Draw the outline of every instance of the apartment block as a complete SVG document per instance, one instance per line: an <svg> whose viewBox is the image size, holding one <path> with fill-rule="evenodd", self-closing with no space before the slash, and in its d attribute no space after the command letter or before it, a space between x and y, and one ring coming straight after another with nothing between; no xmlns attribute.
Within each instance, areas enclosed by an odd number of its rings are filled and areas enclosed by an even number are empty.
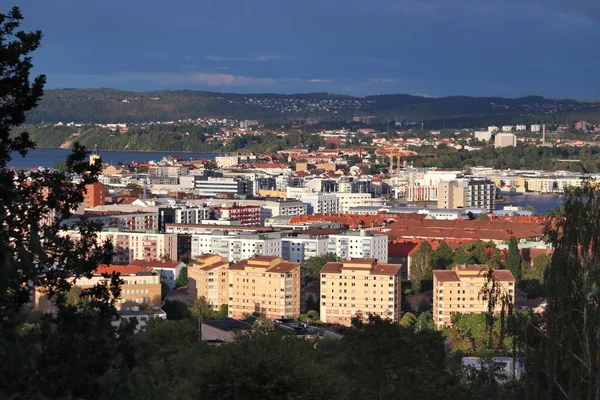
<svg viewBox="0 0 600 400"><path fill-rule="evenodd" d="M267 256L256 256L234 264L230 267L229 316L238 319L249 313L258 312L268 318L297 318L300 313L301 301L301 295L302 271L300 263L288 262L279 257Z"/></svg>
<svg viewBox="0 0 600 400"><path fill-rule="evenodd" d="M196 257L206 253L217 254L231 262L237 262L255 255L274 256L280 257L282 253L282 244L280 234L275 233L253 234L235 233L229 234L229 232L215 230L209 234L196 234L192 235L191 244L191 256Z"/></svg>
<svg viewBox="0 0 600 400"><path fill-rule="evenodd" d="M438 329L451 325L451 318L453 314L484 313L488 311L488 300L486 295L481 292L487 280L487 272L489 267L485 265L458 265L449 270L433 270L433 318ZM516 281L510 270L494 270L493 275L500 287L501 293L508 295L511 301L514 302ZM500 303L494 311L501 312Z"/></svg>
<svg viewBox="0 0 600 400"><path fill-rule="evenodd" d="M134 260L142 260L149 261L162 259L175 260L177 257L177 234L173 233L165 233L165 234L145 232L123 232L115 230L102 231L97 234L97 243L101 244L108 240L112 242L114 254L113 259L113 263L123 265L128 265ZM61 235L68 236L74 240L78 240L80 236L79 231L68 230L60 232Z"/></svg>
<svg viewBox="0 0 600 400"><path fill-rule="evenodd" d="M102 274L120 273L120 278L124 282L121 286L121 294L116 303L117 310L131 310L142 305L146 305L152 307L159 307L161 304L161 283L159 273L138 267L108 265L104 265L97 268L94 272L91 278L79 278L76 285L83 289L91 287L108 280ZM34 292L34 309L43 312L52 312L56 309L54 303L49 299L46 291L42 288L36 288Z"/></svg>
<svg viewBox="0 0 600 400"><path fill-rule="evenodd" d="M328 238L324 235L320 236L300 234L294 237L285 237L281 239L282 243L282 250L281 257L286 260L294 262L298 262L302 263L309 258L321 255L326 253L328 248Z"/></svg>
<svg viewBox="0 0 600 400"><path fill-rule="evenodd" d="M268 318L295 318L300 314L302 271L300 263L289 262L275 256L255 256L230 265L227 261L217 255L207 254L197 258L190 267L189 274L189 297L190 303L202 296L206 297L216 310L223 304L227 304L230 317L240 319L249 314L257 312Z"/></svg>
<svg viewBox="0 0 600 400"><path fill-rule="evenodd" d="M335 193L338 200L338 211L336 212L346 213L352 208L356 207L369 206L384 206L384 199L380 197L375 198L369 193Z"/></svg>
<svg viewBox="0 0 600 400"><path fill-rule="evenodd" d="M445 209L468 208L474 208L485 209L489 212L493 211L495 207L496 185L490 181L485 179L459 179L451 181L440 182L438 186L438 208Z"/></svg>
<svg viewBox="0 0 600 400"><path fill-rule="evenodd" d="M105 200L108 195L108 192L104 184L98 182L93 183L85 186L84 199L83 204L84 208L91 208L105 204Z"/></svg>
<svg viewBox="0 0 600 400"><path fill-rule="evenodd" d="M177 178L188 175L189 167L183 166L149 166L148 173L149 177L163 178L168 177L173 178Z"/></svg>
<svg viewBox="0 0 600 400"><path fill-rule="evenodd" d="M327 252L334 253L339 257L343 259L348 258L373 258L382 261L387 261L388 257L388 236L383 234L374 234L363 229L359 231L349 231L343 234L335 234L329 235L328 241Z"/></svg>
<svg viewBox="0 0 600 400"><path fill-rule="evenodd" d="M215 208L216 213L218 218L221 219L233 221L240 221L241 225L253 226L257 226L260 224L261 212L261 206L233 206L231 207L221 207Z"/></svg>
<svg viewBox="0 0 600 400"><path fill-rule="evenodd" d="M374 258L354 258L341 262L329 262L322 268L320 286L321 299L320 316L321 320L327 323L336 323L349 326L352 318L358 314L362 314L366 318L370 314L397 321L401 319L401 265L379 262Z"/></svg>
<svg viewBox="0 0 600 400"><path fill-rule="evenodd" d="M198 179L195 183L195 188L198 194L204 196L228 195L235 196L243 195L247 193L247 182L241 179L227 178L219 178L209 177L206 179Z"/></svg>
<svg viewBox="0 0 600 400"><path fill-rule="evenodd" d="M210 208L202 206L190 206L188 207L174 208L174 222L180 224L201 224L203 220L209 219L211 215L210 212L211 212Z"/></svg>
<svg viewBox="0 0 600 400"><path fill-rule="evenodd" d="M205 297L212 306L215 311L219 309L221 305L229 303L229 262L221 256L214 254L205 254L196 257L194 261L188 265L188 302L190 306L201 297Z"/></svg>
<svg viewBox="0 0 600 400"><path fill-rule="evenodd" d="M516 147L517 145L517 138L515 134L514 133L502 132L504 133L499 133L495 135L494 143L494 147L496 148L509 147Z"/></svg>

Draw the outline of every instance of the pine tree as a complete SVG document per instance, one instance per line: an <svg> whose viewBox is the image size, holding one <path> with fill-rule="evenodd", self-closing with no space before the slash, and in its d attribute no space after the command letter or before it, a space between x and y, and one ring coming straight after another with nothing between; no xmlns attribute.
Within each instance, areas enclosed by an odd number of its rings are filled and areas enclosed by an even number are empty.
<svg viewBox="0 0 600 400"><path fill-rule="evenodd" d="M521 256L519 252L517 240L514 236L510 236L509 243L507 259L507 267L512 273L515 279L519 280L521 277L521 272L522 260Z"/></svg>

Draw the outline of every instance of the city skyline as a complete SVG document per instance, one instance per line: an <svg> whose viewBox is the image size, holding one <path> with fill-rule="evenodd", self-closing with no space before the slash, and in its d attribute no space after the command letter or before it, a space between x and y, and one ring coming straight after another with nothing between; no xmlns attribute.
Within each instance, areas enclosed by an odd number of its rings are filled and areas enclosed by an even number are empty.
<svg viewBox="0 0 600 400"><path fill-rule="evenodd" d="M313 1L280 3L271 1L247 4L237 0L225 3L197 4L181 1L167 6L156 1L119 3L111 1L83 5L70 0L51 5L35 0L23 0L18 3L26 18L23 28L43 30L42 47L36 53L35 72L48 74L48 88L79 87L108 87L129 90L189 89L247 93L331 92L363 96L381 93L402 93L435 96L459 95L516 97L534 94L552 98L595 98L600 88L600 83L593 79L593 66L600 56L588 51L588 44L600 40L600 6L585 0L563 4L557 1L510 1L499 4L489 1L458 0L447 2L386 1L320 2Z"/></svg>

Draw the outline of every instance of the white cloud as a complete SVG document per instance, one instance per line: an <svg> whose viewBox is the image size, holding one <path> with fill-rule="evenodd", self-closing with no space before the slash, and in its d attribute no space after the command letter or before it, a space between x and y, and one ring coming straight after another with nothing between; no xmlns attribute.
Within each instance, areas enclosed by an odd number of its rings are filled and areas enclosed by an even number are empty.
<svg viewBox="0 0 600 400"><path fill-rule="evenodd" d="M367 78L367 81L374 83L390 83L394 82L394 79L388 78Z"/></svg>
<svg viewBox="0 0 600 400"><path fill-rule="evenodd" d="M227 61L250 62L261 62L277 60L282 60L288 58L287 56L279 55L259 55L247 57L228 57L213 55L209 55L204 58L207 60L217 62Z"/></svg>
<svg viewBox="0 0 600 400"><path fill-rule="evenodd" d="M125 72L109 75L70 75L58 74L49 76L54 86L71 87L74 85L66 82L78 83L76 87L90 87L120 85L142 81L152 83L158 86L182 87L196 85L201 85L213 87L271 87L279 84L293 82L302 82L316 84L329 83L331 80L319 79L294 78L284 77L279 78L271 77L259 77L222 73L200 72L192 72L170 73L163 72L147 73L137 73Z"/></svg>

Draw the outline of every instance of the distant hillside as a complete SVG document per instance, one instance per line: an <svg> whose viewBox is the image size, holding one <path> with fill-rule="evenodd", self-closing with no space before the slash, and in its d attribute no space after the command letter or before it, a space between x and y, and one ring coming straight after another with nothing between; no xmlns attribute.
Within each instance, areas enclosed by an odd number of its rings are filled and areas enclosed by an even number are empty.
<svg viewBox="0 0 600 400"><path fill-rule="evenodd" d="M398 118L404 121L425 121L472 117L479 119L490 117L530 116L535 117L547 115L562 118L575 113L579 117L586 118L591 122L600 121L600 103L582 102L571 100L553 100L535 96L511 99L492 97L476 97L458 96L435 98L399 94L356 97L323 93L293 94L239 94L184 90L178 91L132 92L109 89L61 89L47 91L38 108L30 112L28 122L66 122L95 123L164 121L203 117L228 117L236 119L255 119L281 122L306 119L314 119L326 121L347 120L355 116L373 116L391 120Z"/></svg>

